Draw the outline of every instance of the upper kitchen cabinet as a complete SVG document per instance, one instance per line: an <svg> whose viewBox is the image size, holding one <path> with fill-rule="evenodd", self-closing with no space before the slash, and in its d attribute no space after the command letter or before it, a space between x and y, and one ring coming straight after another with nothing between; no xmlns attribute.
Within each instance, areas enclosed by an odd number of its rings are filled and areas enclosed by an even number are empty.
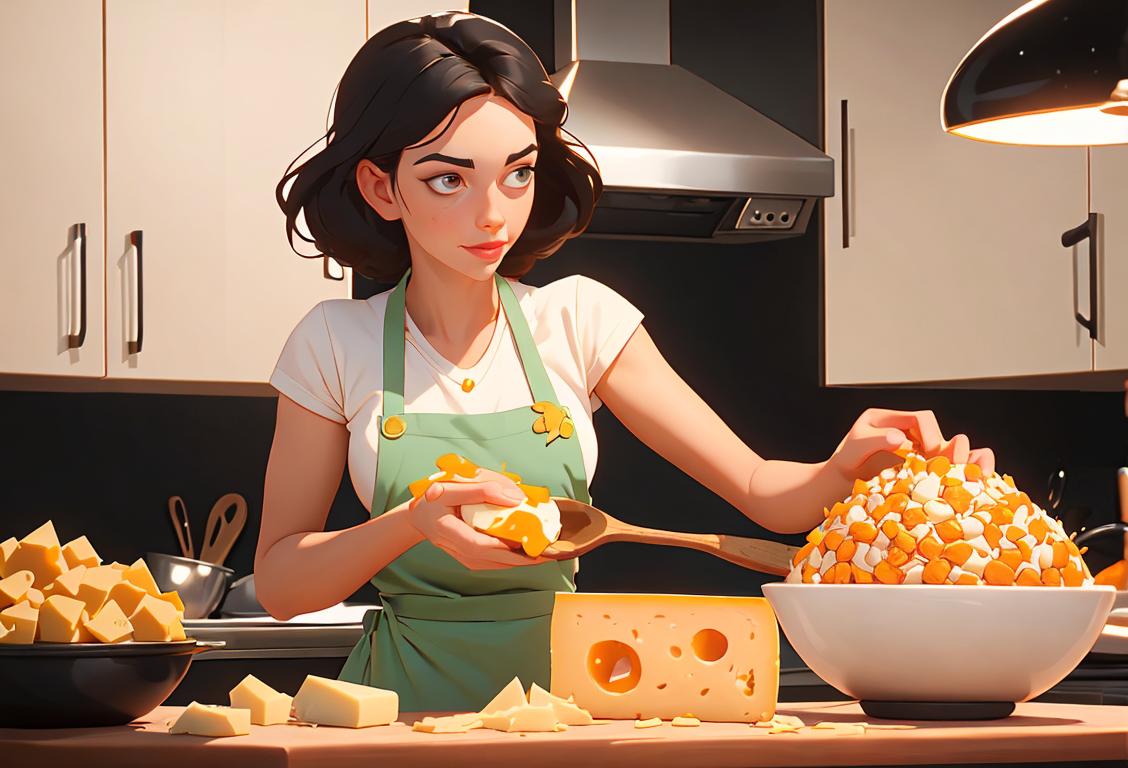
<svg viewBox="0 0 1128 768"><path fill-rule="evenodd" d="M0 146L4 179L0 187L0 221L5 240L0 260L0 322L5 340L0 348L0 373L18 372L36 375L97 377L104 375L103 294L102 81L102 11L98 1L42 0L14 0L0 4L0 92L4 110Z"/></svg>
<svg viewBox="0 0 1128 768"><path fill-rule="evenodd" d="M105 7L106 101L106 370L107 378L265 384L290 330L320 299L349 297L350 274L294 253L285 239L284 216L275 202L275 187L290 163L325 135L334 88L365 36L365 6L355 0L244 0L234 3L221 0L107 0ZM56 121L75 119L66 102L61 100ZM58 174L51 185L58 190L67 174ZM55 56L61 48L54 40L46 48Z"/></svg>
<svg viewBox="0 0 1128 768"><path fill-rule="evenodd" d="M1013 0L825 0L825 143L838 168L836 197L825 202L825 380L828 385L932 382L1092 371L1093 346L1087 331L1074 320L1077 312L1087 313L1087 243L1063 249L1060 234L1086 220L1086 158L1084 149L994 145L948 136L940 126L940 96L953 70L978 39L1019 4ZM1110 165L1104 194L1116 195L1124 208L1124 187L1114 190L1116 173Z"/></svg>
<svg viewBox="0 0 1128 768"><path fill-rule="evenodd" d="M1094 345L1094 368L1099 371L1128 369L1128 265L1128 145L1091 148L1091 211L1098 214L1099 279L1098 284L1098 337Z"/></svg>

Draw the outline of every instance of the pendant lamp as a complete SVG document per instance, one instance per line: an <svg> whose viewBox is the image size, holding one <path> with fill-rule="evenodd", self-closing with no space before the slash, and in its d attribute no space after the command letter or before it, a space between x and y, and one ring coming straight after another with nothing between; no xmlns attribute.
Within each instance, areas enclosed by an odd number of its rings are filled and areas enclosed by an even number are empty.
<svg viewBox="0 0 1128 768"><path fill-rule="evenodd" d="M1128 143L1128 0L1033 0L1016 9L981 38L956 68L944 90L941 102L941 120L944 131L976 140L1008 144L1059 146L1100 145Z"/></svg>

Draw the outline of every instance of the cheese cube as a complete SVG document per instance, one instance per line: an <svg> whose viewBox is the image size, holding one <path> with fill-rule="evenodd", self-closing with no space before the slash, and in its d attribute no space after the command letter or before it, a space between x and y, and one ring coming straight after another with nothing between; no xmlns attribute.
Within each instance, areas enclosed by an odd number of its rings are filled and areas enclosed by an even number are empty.
<svg viewBox="0 0 1128 768"><path fill-rule="evenodd" d="M185 609L184 604L176 590L164 593L158 593L155 597L170 603L177 609L178 613L183 614Z"/></svg>
<svg viewBox="0 0 1128 768"><path fill-rule="evenodd" d="M0 612L0 622L10 631L0 641L7 644L30 644L34 642L37 632L39 610L33 607L25 600Z"/></svg>
<svg viewBox="0 0 1128 768"><path fill-rule="evenodd" d="M514 677L480 712L484 713L495 713L515 707L522 706L528 703L522 684L518 677Z"/></svg>
<svg viewBox="0 0 1128 768"><path fill-rule="evenodd" d="M83 565L87 567L94 567L100 565L101 561L85 534L69 542L62 547L62 554L69 568L74 568L79 565Z"/></svg>
<svg viewBox="0 0 1128 768"><path fill-rule="evenodd" d="M13 537L11 537L0 543L0 579L12 574L7 567L7 563L18 546L18 541Z"/></svg>
<svg viewBox="0 0 1128 768"><path fill-rule="evenodd" d="M58 594L78 599L79 591L88 567L82 564L78 564L55 579L55 581L44 590L45 595Z"/></svg>
<svg viewBox="0 0 1128 768"><path fill-rule="evenodd" d="M661 726L663 722L660 718L652 718L645 720L635 720L635 729L642 729Z"/></svg>
<svg viewBox="0 0 1128 768"><path fill-rule="evenodd" d="M138 558L130 567L123 572L123 576L125 580L130 582L154 597L160 594L160 590L146 564L142 558Z"/></svg>
<svg viewBox="0 0 1128 768"><path fill-rule="evenodd" d="M413 722L412 731L441 734L448 733L464 733L482 727L481 715L477 713L468 713L441 717L425 717L420 721Z"/></svg>
<svg viewBox="0 0 1128 768"><path fill-rule="evenodd" d="M113 601L108 601L93 617L83 622L83 626L99 641L105 643L114 643L133 640L133 631L132 624L118 605Z"/></svg>
<svg viewBox="0 0 1128 768"><path fill-rule="evenodd" d="M231 706L247 709L251 712L251 723L264 726L285 723L289 720L293 698L276 690L249 673L229 694Z"/></svg>
<svg viewBox="0 0 1128 768"><path fill-rule="evenodd" d="M702 721L753 723L771 718L776 708L779 678L779 639L775 616L765 598L674 595L557 593L551 624L551 692L558 697L569 698L596 718L628 719L671 718L691 712Z"/></svg>
<svg viewBox="0 0 1128 768"><path fill-rule="evenodd" d="M537 706L526 704L493 713L481 715L483 727L490 729L508 732L552 732L556 731L557 721L555 711L551 705Z"/></svg>
<svg viewBox="0 0 1128 768"><path fill-rule="evenodd" d="M44 642L68 643L80 641L79 627L83 617L84 605L80 600L60 595L53 595L45 600L39 611L39 617L37 638Z"/></svg>
<svg viewBox="0 0 1128 768"><path fill-rule="evenodd" d="M109 598L110 593L115 585L122 581L122 576L120 571L109 566L99 566L86 569L76 597L85 603L87 611L92 615L96 613Z"/></svg>
<svg viewBox="0 0 1128 768"><path fill-rule="evenodd" d="M147 592L128 581L122 580L114 584L110 589L106 599L115 601L127 615L132 616L145 597L149 596Z"/></svg>
<svg viewBox="0 0 1128 768"><path fill-rule="evenodd" d="M144 593L136 608L128 617L133 629L134 641L171 642L179 624L179 617L174 605ZM132 587L128 582L122 582L118 587Z"/></svg>
<svg viewBox="0 0 1128 768"><path fill-rule="evenodd" d="M250 710L214 705L202 705L193 701L169 727L169 734L189 734L213 737L220 737L246 735L250 733Z"/></svg>
<svg viewBox="0 0 1128 768"><path fill-rule="evenodd" d="M398 718L399 701L397 692L358 684L311 675L307 676L293 701L295 715L302 721L319 724L355 728L390 724Z"/></svg>
<svg viewBox="0 0 1128 768"><path fill-rule="evenodd" d="M690 716L677 716L672 719L671 725L677 727L695 727L700 726L701 722L698 718Z"/></svg>
<svg viewBox="0 0 1128 768"><path fill-rule="evenodd" d="M127 571L131 567L114 560L109 566L110 567L123 572ZM217 705L207 705L210 706L219 706Z"/></svg>
<svg viewBox="0 0 1128 768"><path fill-rule="evenodd" d="M57 536L51 521L49 521L22 539L6 563L6 568L12 573L21 570L31 570L35 575L34 586L41 589L52 583L57 577L68 569L66 562L63 558Z"/></svg>
<svg viewBox="0 0 1128 768"><path fill-rule="evenodd" d="M557 720L567 725L593 725L594 719L590 713L573 703L553 695L534 683L530 690L529 697L529 703L533 705L551 705L556 715Z"/></svg>
<svg viewBox="0 0 1128 768"><path fill-rule="evenodd" d="M22 601L26 598L28 591L32 588L34 581L34 573L29 570L22 570L0 580L0 610Z"/></svg>
<svg viewBox="0 0 1128 768"><path fill-rule="evenodd" d="M28 590L25 598L31 605L33 608L40 609L45 600L46 596L42 591L33 587Z"/></svg>

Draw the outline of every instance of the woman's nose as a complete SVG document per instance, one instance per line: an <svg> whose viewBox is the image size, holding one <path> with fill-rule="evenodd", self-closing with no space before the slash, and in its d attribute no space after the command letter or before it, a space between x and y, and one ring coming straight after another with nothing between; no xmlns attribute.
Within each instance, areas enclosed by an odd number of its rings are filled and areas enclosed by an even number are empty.
<svg viewBox="0 0 1128 768"><path fill-rule="evenodd" d="M494 234L504 226L505 220L493 190L486 189L482 197L476 223L479 228ZM498 190L495 194L502 194Z"/></svg>

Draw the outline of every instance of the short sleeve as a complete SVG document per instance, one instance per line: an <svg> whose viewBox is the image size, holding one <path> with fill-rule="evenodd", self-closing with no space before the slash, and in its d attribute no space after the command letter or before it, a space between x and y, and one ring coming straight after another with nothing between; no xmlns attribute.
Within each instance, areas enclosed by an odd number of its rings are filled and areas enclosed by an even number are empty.
<svg viewBox="0 0 1128 768"><path fill-rule="evenodd" d="M613 363L643 319L643 315L633 304L609 287L591 278L579 276L576 283L576 315L581 352L587 389L592 399L593 410L602 405L593 391L608 368Z"/></svg>
<svg viewBox="0 0 1128 768"><path fill-rule="evenodd" d="M294 328L284 346L270 379L270 384L280 392L307 409L337 423L346 423L341 379L322 302L313 307Z"/></svg>

